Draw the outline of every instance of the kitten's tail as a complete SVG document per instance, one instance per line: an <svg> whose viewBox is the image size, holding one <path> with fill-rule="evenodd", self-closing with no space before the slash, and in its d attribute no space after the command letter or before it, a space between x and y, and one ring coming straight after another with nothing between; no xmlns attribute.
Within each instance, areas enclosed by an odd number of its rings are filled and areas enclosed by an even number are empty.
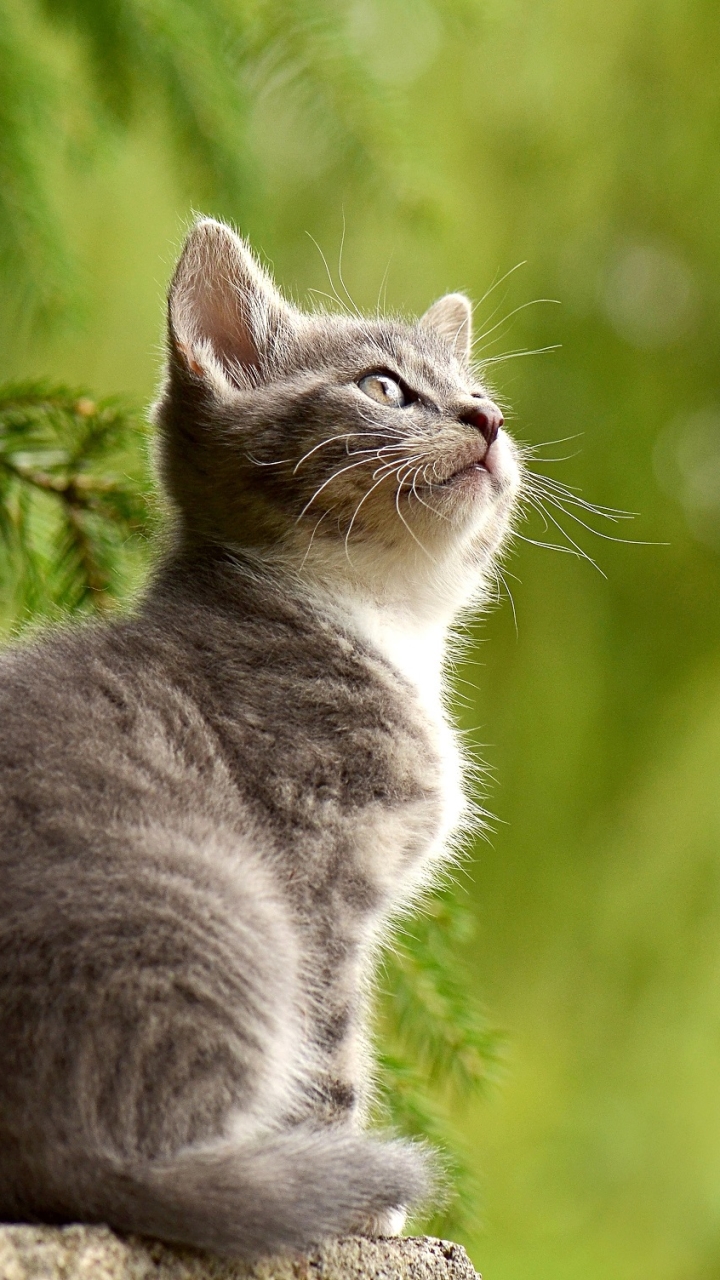
<svg viewBox="0 0 720 1280"><path fill-rule="evenodd" d="M339 1128L312 1130L301 1126L250 1145L226 1141L201 1148L188 1148L175 1157L137 1169L103 1160L81 1190L83 1220L102 1221L119 1229L250 1259L285 1248L304 1250L326 1237L351 1232L387 1211L419 1204L429 1197L434 1181L427 1152L409 1142L380 1140Z"/></svg>

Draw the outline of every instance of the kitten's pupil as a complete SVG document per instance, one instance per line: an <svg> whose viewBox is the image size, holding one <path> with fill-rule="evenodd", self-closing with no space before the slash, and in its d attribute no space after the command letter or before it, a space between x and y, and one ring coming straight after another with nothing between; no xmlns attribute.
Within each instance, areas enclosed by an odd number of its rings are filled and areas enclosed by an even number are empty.
<svg viewBox="0 0 720 1280"><path fill-rule="evenodd" d="M377 373L367 375L358 381L357 385L363 393L379 402L392 407L402 407L406 405L407 399L399 383L389 375Z"/></svg>

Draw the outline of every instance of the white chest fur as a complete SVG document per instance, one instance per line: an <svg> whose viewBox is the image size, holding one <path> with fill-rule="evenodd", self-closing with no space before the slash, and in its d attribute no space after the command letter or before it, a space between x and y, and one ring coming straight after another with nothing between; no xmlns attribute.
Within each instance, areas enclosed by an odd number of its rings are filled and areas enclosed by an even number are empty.
<svg viewBox="0 0 720 1280"><path fill-rule="evenodd" d="M443 671L447 638L447 628L437 624L422 626L390 611L378 609L363 603L353 602L350 612L358 632L376 648L414 687L441 762L443 807L441 831L432 849L428 850L428 860L432 862L451 853L453 835L461 833L469 807L463 784L463 760L456 733L450 724L444 701Z"/></svg>

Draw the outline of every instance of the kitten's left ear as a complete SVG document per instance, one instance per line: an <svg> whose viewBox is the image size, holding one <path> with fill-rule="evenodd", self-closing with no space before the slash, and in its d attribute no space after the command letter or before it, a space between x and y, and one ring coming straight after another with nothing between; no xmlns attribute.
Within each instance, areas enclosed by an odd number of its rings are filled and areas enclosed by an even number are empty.
<svg viewBox="0 0 720 1280"><path fill-rule="evenodd" d="M471 350L472 326L472 310L470 302L464 294L453 293L445 296L436 301L423 316L419 322L422 327L434 330L448 341L456 358L464 363L468 362Z"/></svg>
<svg viewBox="0 0 720 1280"><path fill-rule="evenodd" d="M293 322L293 311L283 299L269 276L258 263L246 243L226 225L209 218L198 220L189 234L172 280L169 293L169 334L172 351L184 369L196 378L207 380L219 392L255 384L262 375L274 345Z"/></svg>

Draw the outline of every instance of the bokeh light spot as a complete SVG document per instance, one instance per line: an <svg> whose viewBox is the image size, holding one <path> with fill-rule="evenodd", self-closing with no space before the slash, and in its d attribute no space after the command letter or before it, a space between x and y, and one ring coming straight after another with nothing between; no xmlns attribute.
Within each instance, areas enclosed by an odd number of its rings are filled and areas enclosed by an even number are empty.
<svg viewBox="0 0 720 1280"><path fill-rule="evenodd" d="M634 347L650 349L669 346L684 336L690 327L696 306L696 288L690 269L680 256L667 246L642 244L624 248L613 257L601 283L601 292L604 308L617 333Z"/></svg>
<svg viewBox="0 0 720 1280"><path fill-rule="evenodd" d="M682 505L689 528L697 539L720 550L720 406L712 405L690 415L674 419L658 435L654 451L654 466L659 483L667 494Z"/></svg>

